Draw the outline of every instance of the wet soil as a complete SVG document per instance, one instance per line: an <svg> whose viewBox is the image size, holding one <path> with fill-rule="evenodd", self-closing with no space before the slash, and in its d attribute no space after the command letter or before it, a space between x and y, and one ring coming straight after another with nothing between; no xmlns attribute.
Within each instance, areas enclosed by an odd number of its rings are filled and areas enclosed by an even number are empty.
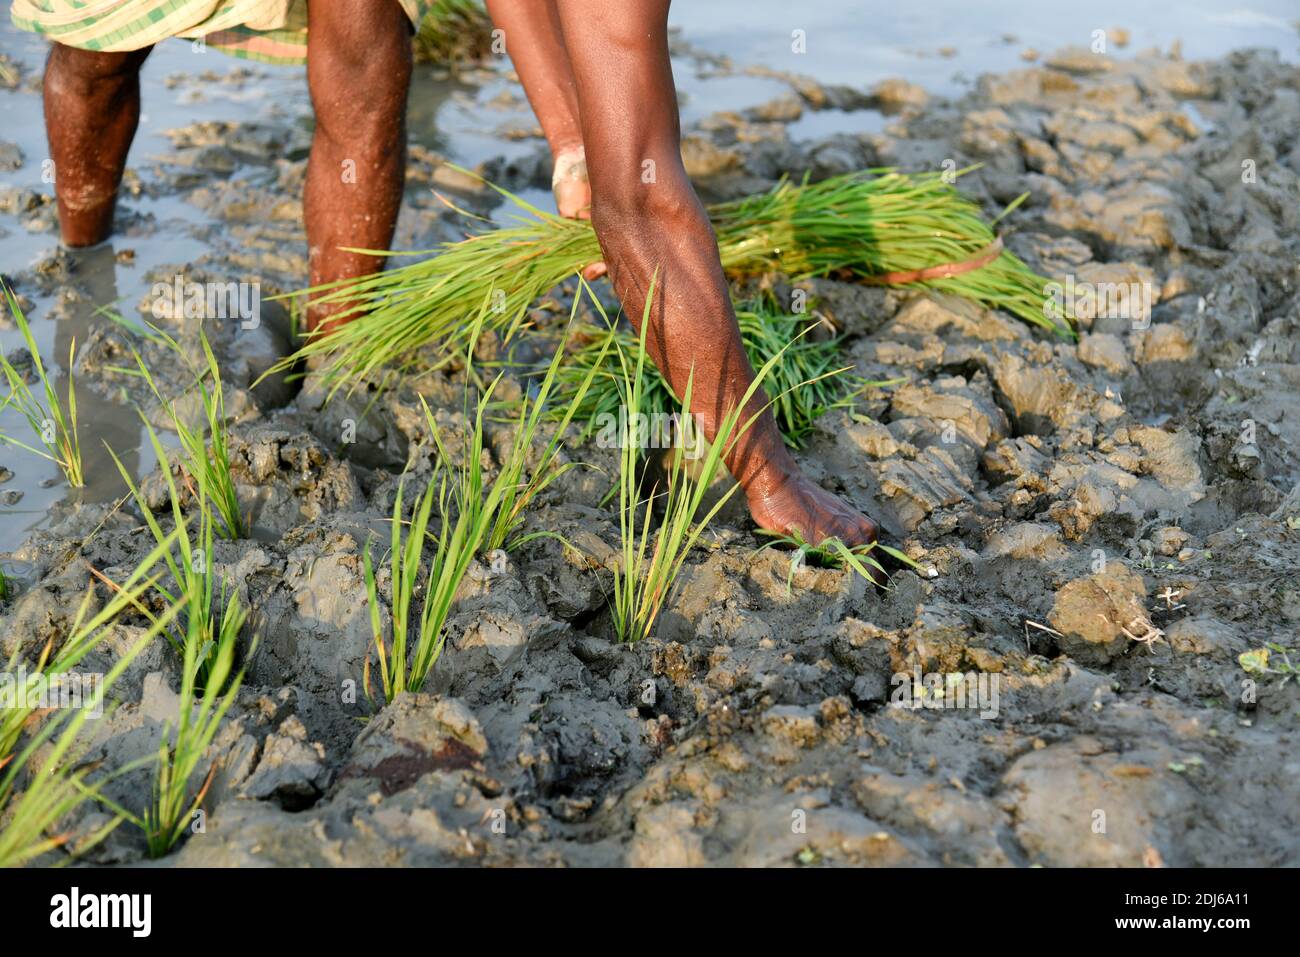
<svg viewBox="0 0 1300 957"><path fill-rule="evenodd" d="M1138 283L1153 292L1149 318L1084 312L1078 343L1055 339L1012 318L945 297L819 280L802 284L863 376L907 382L824 418L800 460L815 478L876 518L923 571L898 570L882 592L844 570L790 567L790 553L765 550L743 514L727 512L692 560L653 638L629 647L612 640L605 600L619 532L601 472L575 469L547 493L528 521L573 543L538 538L501 562L472 567L450 623L447 648L425 692L373 709L358 688L371 639L361 555L370 536L384 537L399 474L427 472L431 451L418 414L418 394L454 419L464 376L441 370L326 403L316 382L251 384L291 342L288 312L265 301L259 327L208 326L229 392L236 481L256 534L217 546L214 565L250 608L248 678L209 755L217 767L204 824L163 865L555 864L564 865L1300 865L1300 688L1279 676L1246 674L1238 656L1272 641L1296 649L1300 598L1300 68L1262 49L1197 63L1152 50L1119 60L1067 48L1021 69L987 75L950 99L898 82L867 91L778 74L772 99L701 116L689 127L685 156L704 196L723 199L768 187L780 174L820 176L889 164L912 170L985 164L960 182L994 214L1025 190L1031 198L1003 224L1007 244L1043 273L1081 283ZM136 259L124 316L149 315L141 289L172 276L260 282L263 297L299 286L304 270L299 201L308 129L294 121L229 117L174 126L148 175L133 174L113 246L78 254L55 250L4 272L24 299L48 305L65 355L78 318L75 369L84 404L119 410L86 445L93 477L112 468L98 440L139 448L136 404L157 420L158 407L120 367L136 344L173 395L187 385L161 352L87 312L121 296L98 283L174 221L198 217L170 252ZM0 654L33 652L65 626L96 569L119 578L149 549L141 517L107 478L80 498L54 499L2 560L18 594L0 607ZM161 641L138 660L116 690L122 706L98 724L89 756L108 770L155 751L164 722L175 716L178 660ZM502 208L418 143L398 244L420 249L461 227L432 189L491 216ZM899 674L978 675L998 696L981 707L900 707ZM0 192L0 242L55 229L49 194L13 187ZM508 188L538 196L548 180L536 139L482 159L482 170ZM124 826L88 856L94 863L139 863L145 845ZM148 795L147 771L114 779L108 793L137 810ZM563 289L535 315L541 339L567 315ZM122 622L86 670L127 646L140 623ZM139 454L129 464L162 499L152 461ZM811 140L790 136L805 116L828 124ZM609 451L586 446L568 454L609 468ZM89 833L107 812L89 807L71 825ZM870 119L845 131L826 120L837 112ZM196 329L177 321L168 328L193 346Z"/></svg>

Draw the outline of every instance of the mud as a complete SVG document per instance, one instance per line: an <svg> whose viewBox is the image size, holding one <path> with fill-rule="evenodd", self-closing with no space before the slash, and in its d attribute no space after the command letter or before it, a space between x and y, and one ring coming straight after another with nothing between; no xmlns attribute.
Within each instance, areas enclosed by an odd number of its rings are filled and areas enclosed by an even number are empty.
<svg viewBox="0 0 1300 957"><path fill-rule="evenodd" d="M1031 197L1004 225L1007 244L1042 272L1083 283L1132 282L1152 290L1149 318L1084 309L1078 343L1062 341L960 300L818 280L803 284L862 376L907 382L824 418L801 460L813 477L875 517L923 571L898 570L884 592L841 570L790 566L790 553L763 550L743 514L727 512L687 568L653 638L630 647L614 641L605 603L618 529L600 472L575 469L543 497L528 523L567 539L536 539L500 563L474 565L460 593L444 654L426 690L375 710L358 687L371 640L361 555L371 536L385 537L398 474L428 472L430 452L416 393L454 421L464 376L434 372L326 403L317 382L251 384L289 342L290 316L268 302L259 329L217 326L239 494L255 525L252 539L217 544L214 565L250 608L248 678L208 757L216 768L204 826L162 865L1300 865L1298 684L1244 672L1237 657L1270 641L1296 648L1300 589L1300 69L1263 50L1195 63L1152 50L1121 61L1066 48L1027 68L983 77L959 98L931 95L900 81L858 93L793 75L773 101L703 116L688 131L686 158L705 196L722 199L765 187L781 174L822 176L872 166L983 168L960 181L994 213L1025 190ZM301 128L234 121L174 129L167 160L136 186L202 210L215 241L198 257L150 265L145 279L257 279L265 296L295 288L304 274L298 200L307 144ZM148 532L115 492L65 504L5 559L19 594L0 609L0 650L32 654L66 623L95 569L120 579L147 549ZM97 724L89 760L108 770L152 752L176 706L179 661L161 641L138 660L116 690L122 706ZM138 382L118 372L134 339L119 326L97 323L80 338L75 369L86 400L160 419ZM7 274L21 296L64 305L95 298L84 254L59 253ZM899 707L899 692L929 674L970 676L998 693L978 707ZM490 196L417 147L410 174L485 215L498 212ZM426 190L412 202L397 242L409 248L455 234L455 220ZM789 130L813 114L880 108L889 120L799 143ZM544 189L547 169L535 145L483 168L509 189ZM13 190L0 196L9 229L53 230L49 197ZM129 865L145 859L141 836L122 826L88 860ZM109 795L138 812L149 791L145 771L109 783ZM187 387L159 350L143 346L168 395ZM141 622L125 621L86 669L128 646ZM564 290L536 313L543 338L566 312ZM117 253L155 226L128 209ZM571 456L611 468L610 452L583 446ZM95 808L70 825L88 833L106 814ZM195 329L173 321L167 327L192 347ZM159 506L164 496L156 474L145 483ZM2 143L0 164L24 161Z"/></svg>

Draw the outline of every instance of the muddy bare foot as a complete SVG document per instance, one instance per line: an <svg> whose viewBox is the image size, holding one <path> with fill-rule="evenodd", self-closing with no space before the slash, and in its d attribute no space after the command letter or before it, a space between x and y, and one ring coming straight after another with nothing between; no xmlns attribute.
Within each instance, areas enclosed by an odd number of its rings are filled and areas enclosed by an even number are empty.
<svg viewBox="0 0 1300 957"><path fill-rule="evenodd" d="M817 485L798 472L773 487L760 489L751 488L747 496L751 514L759 527L787 535L797 534L805 541L815 545L831 538L838 538L851 548L876 542L879 526L840 498Z"/></svg>

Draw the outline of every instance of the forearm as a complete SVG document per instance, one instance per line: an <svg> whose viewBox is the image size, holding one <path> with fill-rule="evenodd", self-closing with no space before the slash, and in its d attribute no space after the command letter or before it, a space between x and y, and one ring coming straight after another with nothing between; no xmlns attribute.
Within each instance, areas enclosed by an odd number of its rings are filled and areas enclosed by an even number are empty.
<svg viewBox="0 0 1300 957"><path fill-rule="evenodd" d="M577 91L554 0L487 0L487 7L495 26L504 32L506 47L553 154L581 147L582 140Z"/></svg>

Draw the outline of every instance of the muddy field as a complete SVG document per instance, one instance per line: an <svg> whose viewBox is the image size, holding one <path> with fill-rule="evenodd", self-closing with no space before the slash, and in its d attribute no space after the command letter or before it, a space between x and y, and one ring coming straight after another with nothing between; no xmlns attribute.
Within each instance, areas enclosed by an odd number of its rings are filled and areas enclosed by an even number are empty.
<svg viewBox="0 0 1300 957"><path fill-rule="evenodd" d="M781 76L788 92L744 111L710 114L689 128L684 153L705 198L720 200L767 188L783 173L820 177L876 165L923 171L985 163L960 181L993 214L1025 190L1032 195L1003 225L1007 244L1039 271L1079 289L1112 282L1151 292L1149 317L1085 309L1077 345L961 301L822 280L802 284L864 377L907 380L848 413L828 413L801 459L813 477L871 515L923 571L898 570L883 591L840 569L790 568L790 552L764 550L742 510L728 510L691 562L653 638L629 647L613 641L606 600L618 543L617 517L603 502L615 457L592 444L568 454L607 469L570 471L528 519L577 546L539 538L496 566L470 569L431 685L375 714L358 687L371 639L361 554L372 535L384 541L399 475L427 475L431 453L416 394L455 418L464 377L441 371L325 403L317 382L250 384L289 347L289 315L265 300L260 327L209 326L228 386L240 496L256 527L252 539L218 544L216 566L253 612L245 636L260 635L240 697L210 753L218 767L205 825L162 865L1300 865L1300 686L1243 670L1238 656L1273 642L1296 649L1300 598L1300 69L1258 50L1199 64L1157 51L1119 60L1067 48L1014 72L984 77L961 99L941 100L899 80L868 92ZM153 265L145 277L259 281L263 297L299 286L306 271L300 221L307 135L300 127L239 122L175 128L170 153L126 186L189 205L215 220L213 244L198 259ZM31 656L64 626L96 569L119 580L150 548L148 530L117 488L97 501L66 502L5 561L19 589L0 609L0 657L17 647ZM107 771L156 751L164 722L175 716L179 661L157 641L115 690L123 705L96 725L91 760ZM97 322L80 337L75 370L84 401L123 410L105 419L132 435L133 403L159 413L123 366L129 333ZM40 319L114 298L95 284L97 251L55 254L6 275L25 301L53 303ZM997 696L978 707L900 707L899 692L934 675L977 674ZM398 245L415 249L455 234L458 221L425 188L404 214ZM788 126L827 110L884 110L884 129L793 143ZM417 147L409 176L487 214L489 194ZM0 194L10 228L47 233L55 227L48 196L12 188ZM546 187L544 154L527 151L482 171L514 191ZM96 863L143 862L142 836L126 825L88 855ZM107 793L137 811L148 797L147 769L114 779ZM126 208L112 257L158 227ZM125 621L86 671L128 646L140 623ZM568 315L563 290L536 312L543 331ZM112 469L97 436L85 444L94 469ZM74 824L87 832L108 815L94 809ZM167 380L165 352L144 355Z"/></svg>

